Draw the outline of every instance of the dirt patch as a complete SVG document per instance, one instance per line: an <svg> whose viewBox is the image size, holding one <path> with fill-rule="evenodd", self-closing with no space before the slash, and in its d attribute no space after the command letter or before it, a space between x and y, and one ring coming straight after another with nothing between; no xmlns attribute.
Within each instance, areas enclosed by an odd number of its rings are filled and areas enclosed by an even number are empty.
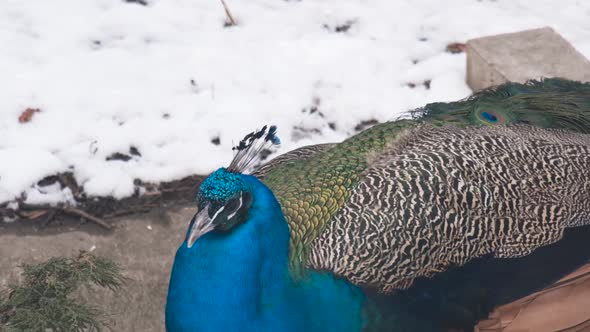
<svg viewBox="0 0 590 332"><path fill-rule="evenodd" d="M82 250L92 250L95 254L109 258L122 265L125 275L131 279L123 289L115 294L107 290L81 293L90 302L110 313L109 320L114 331L164 331L164 309L170 271L176 249L183 240L187 225L196 209L191 205L177 205L152 209L149 213L112 218L109 222L113 226L111 230L107 230L93 223L83 223L60 216L56 216L53 222L42 228L35 222L25 220L8 224L0 222L0 289L4 288L8 283L16 281L20 274L19 264L41 262L56 256L75 256Z"/></svg>

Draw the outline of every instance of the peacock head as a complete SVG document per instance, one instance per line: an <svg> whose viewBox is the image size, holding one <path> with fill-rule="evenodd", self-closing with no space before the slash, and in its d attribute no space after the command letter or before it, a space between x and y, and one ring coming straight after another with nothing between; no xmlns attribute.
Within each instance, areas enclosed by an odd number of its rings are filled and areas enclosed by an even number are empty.
<svg viewBox="0 0 590 332"><path fill-rule="evenodd" d="M253 198L252 189L252 181L247 178L245 172L260 158L260 152L270 145L279 145L280 141L276 134L276 126L264 126L261 130L253 132L245 136L233 150L237 152L228 168L220 168L208 176L202 183L197 194L198 211L191 221L187 235L187 247L191 248L200 237L210 232L225 233L229 232L247 220Z"/></svg>

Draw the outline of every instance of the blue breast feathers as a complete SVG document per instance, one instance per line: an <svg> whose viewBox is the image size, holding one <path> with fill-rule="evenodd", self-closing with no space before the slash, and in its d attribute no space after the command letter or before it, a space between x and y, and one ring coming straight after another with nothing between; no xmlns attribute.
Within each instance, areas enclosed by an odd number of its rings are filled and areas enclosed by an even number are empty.
<svg viewBox="0 0 590 332"><path fill-rule="evenodd" d="M293 281L288 268L289 229L279 204L270 190L252 175L232 174L229 178L226 170L218 170L204 182L201 191L203 199L233 196L239 190L248 191L253 197L246 221L225 232L212 231L202 236L189 249L186 240L177 251L171 276L166 309L166 327L168 332L197 331L357 331L362 330L364 296L360 290L346 281L334 278L332 274L309 271L302 280Z"/></svg>

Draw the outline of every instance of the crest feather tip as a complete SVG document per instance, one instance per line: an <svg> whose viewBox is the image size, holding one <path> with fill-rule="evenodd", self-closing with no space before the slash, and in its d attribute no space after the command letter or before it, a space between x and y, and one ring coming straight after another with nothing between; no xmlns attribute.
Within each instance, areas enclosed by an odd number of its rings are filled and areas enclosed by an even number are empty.
<svg viewBox="0 0 590 332"><path fill-rule="evenodd" d="M280 138L276 135L277 127L273 125L269 127L270 126L264 125L261 130L254 131L246 135L236 146L232 147L232 150L237 152L234 157L227 170L232 172L243 173L257 161L261 160L261 152L271 145L280 145Z"/></svg>

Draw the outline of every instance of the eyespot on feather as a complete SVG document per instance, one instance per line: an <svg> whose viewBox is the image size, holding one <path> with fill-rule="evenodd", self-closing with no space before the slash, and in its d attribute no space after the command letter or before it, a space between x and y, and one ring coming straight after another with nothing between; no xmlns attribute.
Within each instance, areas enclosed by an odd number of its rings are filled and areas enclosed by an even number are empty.
<svg viewBox="0 0 590 332"><path fill-rule="evenodd" d="M494 114L487 112L483 111L485 112L482 112L482 117L490 122L494 122L493 123L497 122L497 118Z"/></svg>
<svg viewBox="0 0 590 332"><path fill-rule="evenodd" d="M509 118L503 111L499 111L487 109L482 109L480 110L476 110L475 114L475 118L482 124L487 125L503 125L508 123Z"/></svg>

